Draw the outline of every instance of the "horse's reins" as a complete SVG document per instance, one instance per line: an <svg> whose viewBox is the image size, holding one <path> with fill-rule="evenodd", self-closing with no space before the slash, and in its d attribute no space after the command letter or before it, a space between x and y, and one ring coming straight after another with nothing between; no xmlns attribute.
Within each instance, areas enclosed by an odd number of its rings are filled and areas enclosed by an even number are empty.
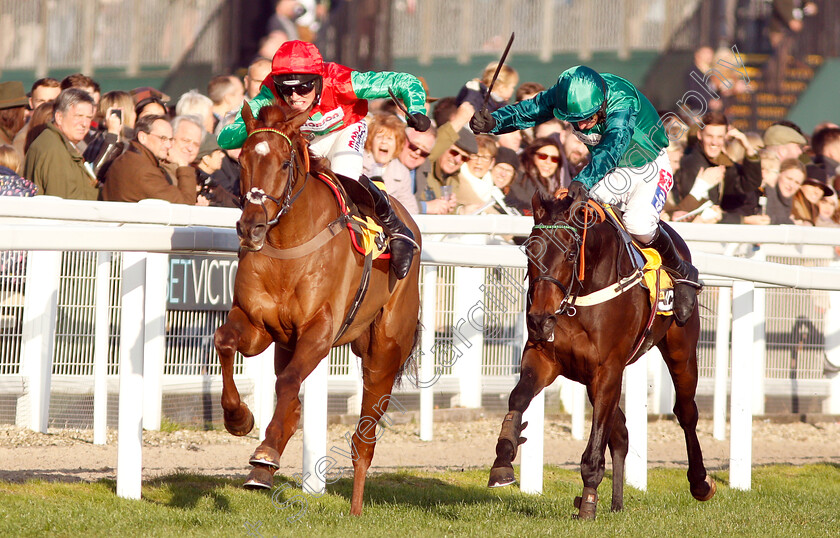
<svg viewBox="0 0 840 538"><path fill-rule="evenodd" d="M262 206L266 220L266 225L269 229L276 224L282 216L288 212L291 206L297 199L304 190L309 174L308 152L306 155L306 173L304 177L304 182L300 189L293 195L294 181L294 173L296 169L296 150L290 138L284 133L277 129L267 127L255 129L248 134L248 137L261 132L269 132L277 134L287 141L290 147L290 158L283 164L288 170L288 175L282 201L271 195L267 194L264 190L257 187L252 187L248 193L244 196L245 201ZM269 219L268 215L268 211L265 205L266 198L278 206L279 210L275 218Z"/></svg>
<svg viewBox="0 0 840 538"><path fill-rule="evenodd" d="M533 294L533 290L536 283L540 281L547 281L557 286L563 293L563 298L560 305L554 314L566 314L573 317L576 313L576 309L572 303L576 295L573 291L575 283L582 287L579 277L573 272L572 280L569 284L568 288L557 279L551 276L543 274L536 277L531 281L529 288L529 304ZM570 233L574 241L575 249L575 253L572 262L576 265L582 249L583 241L575 227L563 224L552 224L548 225L538 224L532 228L547 230L564 230Z"/></svg>

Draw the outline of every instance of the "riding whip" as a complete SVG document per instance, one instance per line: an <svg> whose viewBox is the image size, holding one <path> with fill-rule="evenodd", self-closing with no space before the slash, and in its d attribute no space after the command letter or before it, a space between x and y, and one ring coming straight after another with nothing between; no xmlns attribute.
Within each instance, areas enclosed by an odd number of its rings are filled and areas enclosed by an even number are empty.
<svg viewBox="0 0 840 538"><path fill-rule="evenodd" d="M486 94L484 100L482 107L482 111L486 109L493 88L502 67L506 59L515 37L515 33L512 32L508 42L501 57L491 81Z"/></svg>

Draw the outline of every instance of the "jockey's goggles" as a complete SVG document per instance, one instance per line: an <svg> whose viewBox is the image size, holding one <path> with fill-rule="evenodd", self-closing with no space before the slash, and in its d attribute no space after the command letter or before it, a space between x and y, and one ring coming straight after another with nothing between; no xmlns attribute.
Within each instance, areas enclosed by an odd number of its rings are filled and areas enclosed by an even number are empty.
<svg viewBox="0 0 840 538"><path fill-rule="evenodd" d="M318 81L314 79L309 81L293 85L283 84L277 85L277 90L285 97L290 97L295 93L301 96L307 95L313 91Z"/></svg>

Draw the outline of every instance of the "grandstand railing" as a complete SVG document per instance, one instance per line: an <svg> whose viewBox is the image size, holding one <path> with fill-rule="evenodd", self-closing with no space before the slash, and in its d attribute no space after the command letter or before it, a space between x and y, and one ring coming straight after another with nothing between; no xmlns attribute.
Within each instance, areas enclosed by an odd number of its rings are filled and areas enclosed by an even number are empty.
<svg viewBox="0 0 840 538"><path fill-rule="evenodd" d="M0 0L0 70L35 70L37 77L46 76L49 70L78 70L90 76L101 68L124 68L129 76L136 76L141 68L171 68L182 63L189 56L189 63L203 63L221 67L226 45L226 17L222 16L229 0L26 0Z"/></svg>
<svg viewBox="0 0 840 538"><path fill-rule="evenodd" d="M554 54L576 53L584 60L594 52L615 52L621 57L627 57L635 50L664 50L682 21L690 16L701 2L697 0L648 0L592 1L541 0L525 2L512 0L463 0L456 2L441 0L424 0L417 2L416 11L410 12L404 3L393 3L392 24L392 54L394 58L416 57L427 64L433 58L454 57L465 63L472 56L498 52L503 49L512 31L517 34L511 52L537 55L544 61L549 61Z"/></svg>

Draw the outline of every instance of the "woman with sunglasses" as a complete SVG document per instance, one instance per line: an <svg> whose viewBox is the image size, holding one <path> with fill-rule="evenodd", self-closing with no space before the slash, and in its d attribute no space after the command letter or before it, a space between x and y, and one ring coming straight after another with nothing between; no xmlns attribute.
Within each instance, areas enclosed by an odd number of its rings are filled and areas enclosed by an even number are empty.
<svg viewBox="0 0 840 538"><path fill-rule="evenodd" d="M512 207L527 215L532 215L531 201L535 192L539 191L543 198L553 198L559 189L568 187L571 178L565 166L562 149L553 138L543 137L534 139L523 151L520 157L522 174L510 186L510 190L505 198L505 202Z"/></svg>
<svg viewBox="0 0 840 538"><path fill-rule="evenodd" d="M563 72L555 85L530 99L506 106L492 113L483 110L475 114L469 125L476 132L506 133L531 127L556 117L572 124L573 134L590 148L590 161L569 185L569 194L576 198L591 197L603 203L613 204L624 212L623 220L628 232L642 245L654 248L661 254L664 265L676 272L674 314L678 325L684 325L695 308L696 295L700 287L697 269L679 256L667 228L659 227L659 219L668 193L673 185L673 176L666 149L669 144L669 137L655 109L644 95L627 80L609 73L600 74L587 66L576 66Z"/></svg>
<svg viewBox="0 0 840 538"><path fill-rule="evenodd" d="M328 158L332 169L337 175L356 180L370 192L375 203L375 216L384 227L390 238L392 268L397 278L404 278L410 268L416 244L412 232L394 213L387 196L362 175L364 147L367 135L367 126L364 120L368 110L368 99L389 98L389 87L405 103L409 113L405 118L408 125L419 131L426 131L432 125L425 113L426 95L422 84L415 76L405 73L383 72L358 72L339 64L324 61L315 45L299 41L287 41L279 47L272 61L272 70L263 82L261 92L248 103L255 117L263 106L278 103L284 104L295 113L307 114L309 120L300 128L313 136L309 149L316 155ZM219 132L218 143L224 150L241 147L248 135L240 112L234 122Z"/></svg>

